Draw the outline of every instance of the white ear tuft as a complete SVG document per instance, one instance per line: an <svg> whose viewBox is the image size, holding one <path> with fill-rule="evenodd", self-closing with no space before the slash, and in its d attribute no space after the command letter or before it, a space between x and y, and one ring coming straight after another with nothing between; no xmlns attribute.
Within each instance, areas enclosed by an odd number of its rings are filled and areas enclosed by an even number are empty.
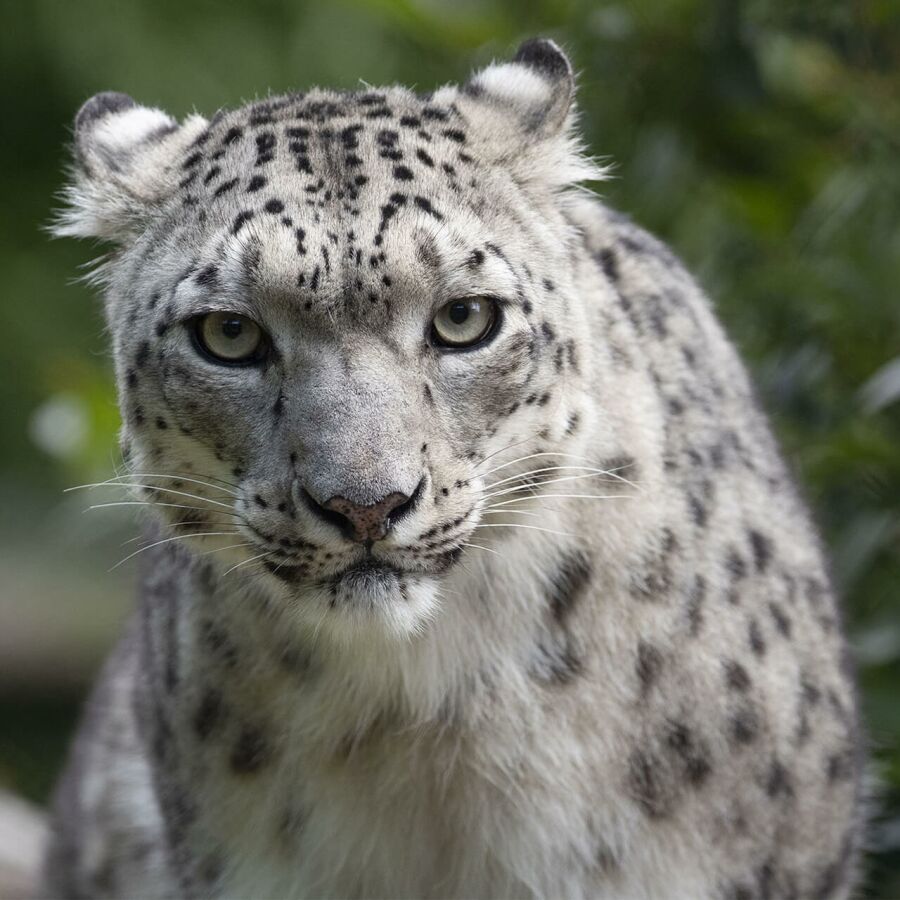
<svg viewBox="0 0 900 900"><path fill-rule="evenodd" d="M207 123L201 116L191 116L181 125L162 110L140 106L130 97L122 93L104 92L89 99L81 108L75 118L75 161L73 181L64 193L69 206L59 214L53 229L57 235L101 238L123 243L134 237L155 205L166 198L175 187L167 171L175 157L203 131Z"/></svg>

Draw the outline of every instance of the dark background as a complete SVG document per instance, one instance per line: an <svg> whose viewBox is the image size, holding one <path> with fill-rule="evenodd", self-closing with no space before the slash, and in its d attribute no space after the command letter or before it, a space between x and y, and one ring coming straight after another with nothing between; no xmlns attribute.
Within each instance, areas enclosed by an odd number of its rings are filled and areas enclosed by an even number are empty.
<svg viewBox="0 0 900 900"><path fill-rule="evenodd" d="M867 897L900 898L900 297L900 3L813 0L644 0L621 3L403 0L188 2L184 0L48 0L16 3L0 0L0 112L0 268L4 288L0 313L0 784L42 803L57 771L84 691L130 603L132 568L107 569L134 548L135 521L110 509L86 513L88 494L62 489L113 474L117 417L99 303L74 277L99 248L49 240L44 230L61 185L72 118L84 98L111 88L181 116L315 83L347 87L398 81L426 90L513 51L520 39L543 33L563 43L579 70L583 124L592 152L615 162L615 179L600 186L607 199L671 242L716 300L722 317L752 368L765 404L826 536L857 657L879 796L873 818Z"/></svg>

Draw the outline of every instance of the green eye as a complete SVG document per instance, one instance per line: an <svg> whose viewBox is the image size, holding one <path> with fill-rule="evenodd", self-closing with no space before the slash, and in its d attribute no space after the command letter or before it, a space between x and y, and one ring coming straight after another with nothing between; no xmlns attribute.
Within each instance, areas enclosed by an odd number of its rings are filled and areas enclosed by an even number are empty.
<svg viewBox="0 0 900 900"><path fill-rule="evenodd" d="M432 338L434 343L439 346L456 348L472 346L484 340L492 330L498 318L498 306L495 300L485 297L470 297L451 301L439 309L433 320L432 327Z"/></svg>
<svg viewBox="0 0 900 900"><path fill-rule="evenodd" d="M215 361L231 365L247 365L260 362L263 357L267 344L265 335L259 325L252 320L240 314L228 312L213 312L205 315L196 320L194 331L195 339L201 350Z"/></svg>

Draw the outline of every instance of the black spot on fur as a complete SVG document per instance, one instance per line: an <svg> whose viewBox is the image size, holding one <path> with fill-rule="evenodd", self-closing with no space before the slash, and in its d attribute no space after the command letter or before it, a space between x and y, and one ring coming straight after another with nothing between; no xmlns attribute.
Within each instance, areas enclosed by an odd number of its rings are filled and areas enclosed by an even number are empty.
<svg viewBox="0 0 900 900"><path fill-rule="evenodd" d="M729 688L741 692L746 692L751 687L751 679L746 669L739 662L732 660L726 660L724 664L726 683Z"/></svg>
<svg viewBox="0 0 900 900"><path fill-rule="evenodd" d="M725 563L727 569L733 581L743 579L747 574L747 567L744 559L740 556L736 550L732 548L727 555Z"/></svg>
<svg viewBox="0 0 900 900"><path fill-rule="evenodd" d="M690 635L695 637L699 634L703 621L702 610L706 595L706 579L701 575L697 575L695 578L687 597L687 615Z"/></svg>
<svg viewBox="0 0 900 900"><path fill-rule="evenodd" d="M211 264L200 271L195 277L195 281L199 284L205 286L213 285L217 281L218 275L218 268L215 264Z"/></svg>
<svg viewBox="0 0 900 900"><path fill-rule="evenodd" d="M604 248L599 253L599 260L604 273L611 282L617 283L620 277L617 257L615 251L611 248Z"/></svg>
<svg viewBox="0 0 900 900"><path fill-rule="evenodd" d="M662 818L670 813L673 799L669 790L667 790L661 778L662 767L658 761L643 751L635 750L629 760L628 785L630 793L649 818Z"/></svg>
<svg viewBox="0 0 900 900"><path fill-rule="evenodd" d="M239 127L233 126L228 131L223 138L222 145L225 146L232 144L242 136L243 130Z"/></svg>
<svg viewBox="0 0 900 900"><path fill-rule="evenodd" d="M194 167L202 160L203 156L202 152L197 151L187 157L182 167L184 170L188 170Z"/></svg>
<svg viewBox="0 0 900 900"><path fill-rule="evenodd" d="M779 604L773 601L769 603L769 609L777 630L784 638L790 638L792 631L792 622Z"/></svg>
<svg viewBox="0 0 900 900"><path fill-rule="evenodd" d="M561 626L565 626L574 609L589 585L593 572L590 561L584 553L577 551L564 555L553 577L550 598L550 610L555 621Z"/></svg>
<svg viewBox="0 0 900 900"><path fill-rule="evenodd" d="M706 506L696 497L692 495L688 497L688 503L691 517L695 524L701 528L705 527L708 521L708 512Z"/></svg>
<svg viewBox="0 0 900 900"><path fill-rule="evenodd" d="M234 746L229 760L232 771L237 774L252 774L260 770L268 761L271 755L271 750L262 731L258 728L248 727L243 730Z"/></svg>
<svg viewBox="0 0 900 900"><path fill-rule="evenodd" d="M668 726L668 730L665 739L665 745L677 758L682 775L692 787L699 787L704 783L711 772L712 768L709 758L709 751L702 740L698 739L692 729L682 722L671 722Z"/></svg>
<svg viewBox="0 0 900 900"><path fill-rule="evenodd" d="M639 680L642 694L646 694L658 680L663 664L663 658L661 652L652 644L642 641L638 643L637 654L636 672Z"/></svg>
<svg viewBox="0 0 900 900"><path fill-rule="evenodd" d="M765 571L772 557L772 543L770 539L758 531L751 529L748 534L753 553L755 568L760 573Z"/></svg>
<svg viewBox="0 0 900 900"><path fill-rule="evenodd" d="M279 214L284 211L284 206L283 202L277 199L270 199L264 206L265 211L272 214Z"/></svg>
<svg viewBox="0 0 900 900"><path fill-rule="evenodd" d="M732 741L743 746L752 743L758 736L760 727L758 715L752 706L743 706L732 717L729 724L729 734Z"/></svg>
<svg viewBox="0 0 900 900"><path fill-rule="evenodd" d="M761 657L765 654L766 646L759 623L754 617L748 624L748 638L751 650L757 657Z"/></svg>
<svg viewBox="0 0 900 900"><path fill-rule="evenodd" d="M223 708L221 694L216 690L208 690L204 694L196 711L193 722L194 730L200 740L208 738L221 719Z"/></svg>
<svg viewBox="0 0 900 900"><path fill-rule="evenodd" d="M537 650L540 657L540 662L537 672L533 671L532 675L540 680L560 686L569 685L583 670L583 664L574 646L574 642L571 635L564 633L560 645L550 648L539 643Z"/></svg>
<svg viewBox="0 0 900 900"><path fill-rule="evenodd" d="M235 218L232 227L232 234L237 235L244 225L254 217L253 211L246 210L239 213Z"/></svg>
<svg viewBox="0 0 900 900"><path fill-rule="evenodd" d="M255 139L258 157L272 153L276 145L277 141L276 134L272 131L265 131L258 134Z"/></svg>
<svg viewBox="0 0 900 900"><path fill-rule="evenodd" d="M772 798L783 797L789 798L793 796L794 791L790 774L780 761L774 760L771 765L766 778L765 789L768 796Z"/></svg>
<svg viewBox="0 0 900 900"><path fill-rule="evenodd" d="M420 196L414 196L413 201L417 207L438 220L443 220L443 215L433 207L428 199Z"/></svg>
<svg viewBox="0 0 900 900"><path fill-rule="evenodd" d="M217 198L234 189L238 183L239 178L232 178L218 186L214 192L212 197Z"/></svg>

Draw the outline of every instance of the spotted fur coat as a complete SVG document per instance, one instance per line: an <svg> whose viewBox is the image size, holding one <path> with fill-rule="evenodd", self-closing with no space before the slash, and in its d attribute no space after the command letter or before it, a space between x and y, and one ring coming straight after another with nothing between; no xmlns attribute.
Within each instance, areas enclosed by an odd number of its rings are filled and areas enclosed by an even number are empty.
<svg viewBox="0 0 900 900"><path fill-rule="evenodd" d="M860 842L860 756L853 680L822 549L741 365L701 290L667 248L576 184L603 177L578 144L570 63L554 43L537 39L463 83L423 95L401 87L345 93L315 89L181 122L116 93L88 100L75 121L75 170L59 232L108 240L114 248L98 269L112 340L122 414L123 500L147 506L155 526L142 560L138 608L96 688L58 793L45 877L47 895L73 897L310 897L823 898L849 895Z"/></svg>

